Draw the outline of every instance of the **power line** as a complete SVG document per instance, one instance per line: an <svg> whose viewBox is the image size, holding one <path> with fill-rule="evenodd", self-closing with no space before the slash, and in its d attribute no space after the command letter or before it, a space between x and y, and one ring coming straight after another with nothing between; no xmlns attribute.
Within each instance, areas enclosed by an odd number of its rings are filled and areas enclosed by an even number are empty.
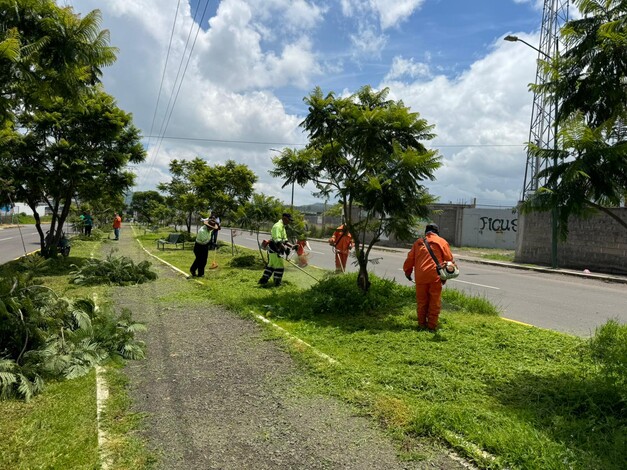
<svg viewBox="0 0 627 470"><path fill-rule="evenodd" d="M170 54L175 27L177 21L178 13L180 5L180 0L178 0L177 7L175 12L173 24L170 37L164 66L163 70L157 98L155 108L149 133L152 134L155 122L159 104L164 81L165 77Z"/></svg>
<svg viewBox="0 0 627 470"><path fill-rule="evenodd" d="M185 45L177 73L173 85L171 94L167 104L159 135L163 136L167 130L185 75L200 30L200 26L204 20L210 0L207 0L200 21L197 21L198 13L200 9L200 1L197 5L194 13ZM187 60L181 76L181 69L185 60L185 56L189 42L195 23L199 24ZM163 137L157 137L159 140L151 159L147 172L148 173L152 170L163 141ZM177 89L177 83L180 75L181 78ZM176 88L176 93L173 92ZM143 172L142 176L146 175Z"/></svg>
<svg viewBox="0 0 627 470"><path fill-rule="evenodd" d="M196 141L204 142L225 143L249 144L258 145L273 145L296 146L306 146L306 143L291 143L287 142L265 141L232 140L218 139L174 136L145 136L142 138L147 139L157 137L163 140L173 140ZM523 147L527 144L446 144L442 145L434 145L434 147L441 148L460 148L475 147L479 148L508 147Z"/></svg>

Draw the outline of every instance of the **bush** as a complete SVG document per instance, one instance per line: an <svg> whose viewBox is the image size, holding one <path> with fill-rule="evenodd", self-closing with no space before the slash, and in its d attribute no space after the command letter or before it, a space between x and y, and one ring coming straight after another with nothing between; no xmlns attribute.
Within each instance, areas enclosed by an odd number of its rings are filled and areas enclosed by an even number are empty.
<svg viewBox="0 0 627 470"><path fill-rule="evenodd" d="M252 255L244 255L238 256L232 259L230 263L231 267L248 268L258 268L263 266L258 256Z"/></svg>
<svg viewBox="0 0 627 470"><path fill-rule="evenodd" d="M399 285L394 280L382 279L370 274L371 287L366 295L357 287L357 273L340 275L329 275L303 293L298 302L293 301L286 308L301 316L309 316L323 314L328 314L352 316L365 314L370 315L380 313L388 313L415 301L415 296L412 289Z"/></svg>

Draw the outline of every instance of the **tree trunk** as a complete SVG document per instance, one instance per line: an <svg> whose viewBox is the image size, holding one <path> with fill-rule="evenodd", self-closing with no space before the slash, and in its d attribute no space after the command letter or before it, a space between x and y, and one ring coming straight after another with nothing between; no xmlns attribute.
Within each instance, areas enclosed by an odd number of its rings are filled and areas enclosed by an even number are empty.
<svg viewBox="0 0 627 470"><path fill-rule="evenodd" d="M365 254L363 250L357 250L357 258L359 266L359 273L357 279L357 284L360 290L365 294L369 291L370 286L369 275L367 269L367 260Z"/></svg>

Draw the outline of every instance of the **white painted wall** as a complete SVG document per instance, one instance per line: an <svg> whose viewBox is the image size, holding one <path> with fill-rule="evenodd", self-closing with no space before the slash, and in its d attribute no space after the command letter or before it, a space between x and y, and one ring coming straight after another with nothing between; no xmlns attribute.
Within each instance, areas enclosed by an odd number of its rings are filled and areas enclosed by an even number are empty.
<svg viewBox="0 0 627 470"><path fill-rule="evenodd" d="M516 241L518 218L518 213L510 209L491 209L477 208L471 209L463 208L462 233L461 241L463 246L491 248L516 249Z"/></svg>

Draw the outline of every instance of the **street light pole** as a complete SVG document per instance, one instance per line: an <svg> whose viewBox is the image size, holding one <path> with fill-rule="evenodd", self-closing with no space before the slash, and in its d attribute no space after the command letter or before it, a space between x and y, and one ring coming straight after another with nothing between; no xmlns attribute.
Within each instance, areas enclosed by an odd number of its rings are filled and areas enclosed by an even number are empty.
<svg viewBox="0 0 627 470"><path fill-rule="evenodd" d="M554 204L551 211L551 268L558 268L557 254L558 246L558 222L557 205ZM553 167L557 166L558 134L558 107L557 96L554 97L554 115L553 158ZM541 54L547 59L550 60L551 56L531 44L516 36L508 35L503 39L510 42L521 42ZM555 56L557 56L557 43L556 45Z"/></svg>

